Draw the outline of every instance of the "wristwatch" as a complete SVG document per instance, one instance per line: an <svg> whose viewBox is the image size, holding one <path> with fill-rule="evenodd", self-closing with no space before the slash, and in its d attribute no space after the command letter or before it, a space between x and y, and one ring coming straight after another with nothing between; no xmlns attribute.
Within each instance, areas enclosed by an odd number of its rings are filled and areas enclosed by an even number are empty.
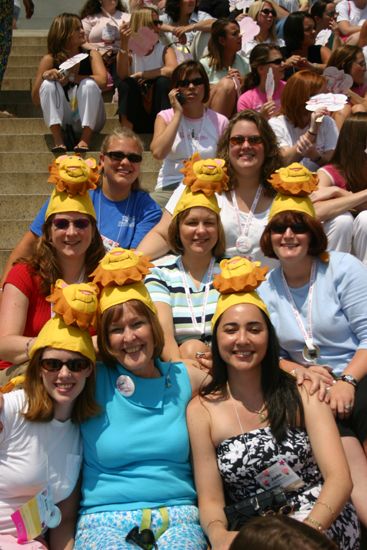
<svg viewBox="0 0 367 550"><path fill-rule="evenodd" d="M340 380L346 382L357 388L358 382L353 376L349 374L347 374L339 376L337 380Z"/></svg>

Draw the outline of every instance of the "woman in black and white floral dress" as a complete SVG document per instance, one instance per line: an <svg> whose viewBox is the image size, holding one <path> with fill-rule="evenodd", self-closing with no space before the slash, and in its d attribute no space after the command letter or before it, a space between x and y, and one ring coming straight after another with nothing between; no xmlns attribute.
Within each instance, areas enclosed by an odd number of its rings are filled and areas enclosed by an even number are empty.
<svg viewBox="0 0 367 550"><path fill-rule="evenodd" d="M221 261L221 274L213 283L221 293L213 320L213 379L189 405L188 418L201 523L210 541L213 550L227 550L237 533L229 530L223 509L226 504L238 502L266 488L282 487L293 508L292 517L326 533L344 550L359 550L359 528L355 510L348 501L352 486L348 467L334 419L328 405L320 401L317 394L310 395L309 387L304 384L298 388L293 377L279 368L277 339L265 305L253 290L265 277L266 269L239 257Z"/></svg>

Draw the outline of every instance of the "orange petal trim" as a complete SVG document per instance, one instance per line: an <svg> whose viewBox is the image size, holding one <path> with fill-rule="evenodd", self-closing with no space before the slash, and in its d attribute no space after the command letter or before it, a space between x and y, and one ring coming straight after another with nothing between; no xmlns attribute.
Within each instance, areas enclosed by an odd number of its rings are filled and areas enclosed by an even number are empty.
<svg viewBox="0 0 367 550"><path fill-rule="evenodd" d="M261 267L260 262L253 262L241 257L237 256L227 260L223 260L220 264L221 270L220 274L215 275L213 285L221 294L225 294L241 292L250 292L256 289L265 278L269 268L266 266Z"/></svg>
<svg viewBox="0 0 367 550"><path fill-rule="evenodd" d="M274 172L268 180L268 181L277 192L287 195L296 196L306 196L313 192L317 188L318 182L318 176L299 163L292 163L291 165L279 169Z"/></svg>
<svg viewBox="0 0 367 550"><path fill-rule="evenodd" d="M105 256L100 262L98 266L91 275L94 283L99 284L104 287L111 285L118 285L120 286L130 284L144 280L145 276L150 272L150 268L154 266L145 255L139 252L131 250L127 250L120 248L115 248L105 255Z"/></svg>

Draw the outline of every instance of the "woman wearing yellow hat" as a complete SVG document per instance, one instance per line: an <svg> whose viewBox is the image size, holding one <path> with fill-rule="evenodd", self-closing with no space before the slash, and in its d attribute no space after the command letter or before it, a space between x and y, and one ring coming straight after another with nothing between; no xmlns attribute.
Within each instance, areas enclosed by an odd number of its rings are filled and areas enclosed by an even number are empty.
<svg viewBox="0 0 367 550"><path fill-rule="evenodd" d="M286 513L335 539L342 549L358 548L358 521L353 507L347 502L352 488L348 467L335 423L330 408L315 395L310 395L306 385L298 387L294 378L279 367L277 338L266 307L254 288L265 279L266 268L239 257L221 261L221 275L216 277L214 284L221 293L213 320L213 359L212 380L188 406L188 422L194 462L195 480L198 494L201 523L213 550L228 548L242 524L246 521L233 506L225 513L225 505L242 505L250 517L257 515L258 503L261 512ZM266 488L268 502L258 493Z"/></svg>
<svg viewBox="0 0 367 550"><path fill-rule="evenodd" d="M326 386L326 395L333 412L337 417L354 484L352 498L362 522L367 526L367 511L365 495L367 490L367 321L367 269L359 260L347 253L334 252L326 253L327 238L320 222L316 219L313 207L307 195L315 188L316 178L299 165L295 165L295 174L288 168L279 169L273 176L271 182L278 192L271 210L268 224L261 239L261 245L265 255L278 258L281 266L271 272L268 279L260 288L260 293L267 305L280 342L282 358L296 371L314 371L322 377Z"/></svg>
<svg viewBox="0 0 367 550"><path fill-rule="evenodd" d="M159 360L164 341L163 332L156 315L156 309L143 282L151 264L141 255L122 249L113 249L101 262L94 274L94 282L103 286L100 298L100 313L98 343L103 363L98 364L96 397L102 408L102 413L82 426L84 457L82 496L74 550L84 550L88 548L109 548L130 549L135 541L137 546L150 548L154 540L158 540L159 550L185 549L190 550L206 550L207 544L199 524L189 456L189 446L185 415L186 404L197 391L205 376L200 370L180 363L163 362ZM146 546L141 546L145 539Z"/></svg>
<svg viewBox="0 0 367 550"><path fill-rule="evenodd" d="M29 351L30 361L25 377L24 389L5 394L0 417L3 428L0 437L0 457L1 465L0 488L0 547L5 548L15 548L17 539L21 543L43 536L49 526L48 537L50 548L73 548L76 513L79 501L79 490L78 481L82 457L82 448L78 424L88 419L99 411L94 398L95 384L95 354L91 337L87 329L96 314L97 304L96 287L87 284L67 286L63 281L58 281L58 290L52 298L57 304L55 308L59 312L45 324ZM35 503L31 506L30 500L36 497L44 502L40 493L48 490L47 508L40 515L40 521L45 523L44 528L34 520L33 528L29 520L37 516ZM34 542L26 545L33 549L45 549L49 546Z"/></svg>
<svg viewBox="0 0 367 550"><path fill-rule="evenodd" d="M225 250L224 232L219 216L220 209L214 192L226 189L228 177L225 172L224 161L220 159L199 160L197 155L185 163L184 180L187 186L175 208L168 233L171 248L178 256L169 262L154 268L146 280L146 285L157 308L159 319L165 330L165 343L162 354L162 359L167 360L196 359L196 354L207 353L211 337L211 319L215 310L218 294L212 285L214 274L219 271L218 259L223 257Z"/></svg>
<svg viewBox="0 0 367 550"><path fill-rule="evenodd" d="M99 177L95 159L82 159L76 156L58 157L50 169L51 173L50 180L57 185L51 196L47 211L42 235L38 242L36 251L30 258L24 259L12 267L6 279L2 296L0 314L0 369L6 369L10 364L19 365L29 360L28 352L34 339L51 315L50 304L45 300L57 278L62 278L68 283L85 282L104 254L104 247L96 225L96 214L87 190L94 187Z"/></svg>

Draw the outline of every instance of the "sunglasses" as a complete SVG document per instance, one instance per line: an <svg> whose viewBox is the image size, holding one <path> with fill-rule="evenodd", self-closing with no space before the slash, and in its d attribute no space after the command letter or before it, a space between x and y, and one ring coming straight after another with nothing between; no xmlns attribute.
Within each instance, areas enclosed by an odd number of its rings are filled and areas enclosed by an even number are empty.
<svg viewBox="0 0 367 550"><path fill-rule="evenodd" d="M263 138L259 135L251 135L249 136L237 135L229 138L229 141L232 146L236 146L243 145L243 144L246 140L250 146L258 145L263 143Z"/></svg>
<svg viewBox="0 0 367 550"><path fill-rule="evenodd" d="M109 152L105 152L104 155L108 156L111 160L120 162L126 158L129 162L134 163L138 163L142 162L142 155L135 153L126 153L122 151L111 151Z"/></svg>
<svg viewBox="0 0 367 550"><path fill-rule="evenodd" d="M162 21L158 19L159 20L153 20L153 24L157 26L159 26L163 25L163 21Z"/></svg>
<svg viewBox="0 0 367 550"><path fill-rule="evenodd" d="M49 372L59 372L65 364L70 372L80 372L86 369L90 366L90 360L86 358L75 358L66 360L62 360L54 358L46 358L40 360L40 367Z"/></svg>
<svg viewBox="0 0 367 550"><path fill-rule="evenodd" d="M284 58L277 58L277 59L269 61L262 63L265 65L272 64L280 66L284 61Z"/></svg>
<svg viewBox="0 0 367 550"><path fill-rule="evenodd" d="M272 15L274 17L276 17L277 16L276 11L271 9L265 8L261 10L261 13L267 16Z"/></svg>
<svg viewBox="0 0 367 550"><path fill-rule="evenodd" d="M291 229L294 234L303 234L308 232L308 228L304 223L300 222L296 222L292 224L280 224L282 223L272 225L270 228L271 232L277 234L283 234L289 228Z"/></svg>
<svg viewBox="0 0 367 550"><path fill-rule="evenodd" d="M155 536L151 529L144 529L140 531L139 530L138 526L135 526L127 535L125 539L127 543L133 544L138 547L144 550L148 550L157 549L158 547L155 540Z"/></svg>
<svg viewBox="0 0 367 550"><path fill-rule="evenodd" d="M181 87L186 88L191 84L194 86L198 86L204 84L204 79L201 77L197 77L199 78L189 79L177 80L177 87Z"/></svg>
<svg viewBox="0 0 367 550"><path fill-rule="evenodd" d="M334 17L336 13L336 11L335 10L331 11L325 12L325 16L326 15L330 17Z"/></svg>
<svg viewBox="0 0 367 550"><path fill-rule="evenodd" d="M73 220L69 220L65 218L57 218L52 221L52 223L56 229L61 230L67 230L71 223L76 229L80 230L84 230L87 229L90 225L91 221L87 218L82 218Z"/></svg>

